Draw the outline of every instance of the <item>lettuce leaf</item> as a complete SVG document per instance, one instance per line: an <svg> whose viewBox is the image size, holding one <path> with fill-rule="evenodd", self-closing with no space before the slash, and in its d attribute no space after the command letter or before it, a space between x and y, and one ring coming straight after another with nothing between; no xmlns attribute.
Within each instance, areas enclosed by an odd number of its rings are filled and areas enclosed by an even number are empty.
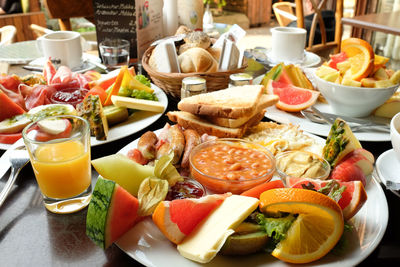
<svg viewBox="0 0 400 267"><path fill-rule="evenodd" d="M149 87L151 87L151 85L150 81L146 76L139 74L135 76L136 81L137 80L143 84Z"/></svg>
<svg viewBox="0 0 400 267"><path fill-rule="evenodd" d="M263 226L264 227L264 231L268 234L268 236L278 243L286 238L286 234L293 222L296 218L293 214L289 214L288 216L276 218L270 217L265 217L265 215L261 213L260 213L256 215L256 220L258 224Z"/></svg>

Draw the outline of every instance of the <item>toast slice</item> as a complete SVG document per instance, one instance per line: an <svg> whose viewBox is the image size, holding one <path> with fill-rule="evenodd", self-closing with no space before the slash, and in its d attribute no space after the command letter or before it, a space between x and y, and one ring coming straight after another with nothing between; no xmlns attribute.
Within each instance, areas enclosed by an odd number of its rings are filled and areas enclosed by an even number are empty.
<svg viewBox="0 0 400 267"><path fill-rule="evenodd" d="M271 98L271 95L269 95L263 94L260 99L256 108L253 113L246 114L246 115L240 118L234 119L225 118L212 116L204 116L205 119L217 125L226 127L231 128L236 128L240 127L248 121L258 113L262 112L263 110L269 106L273 105L278 102L279 98L280 97L277 97ZM265 112L264 110L263 115Z"/></svg>
<svg viewBox="0 0 400 267"><path fill-rule="evenodd" d="M222 138L241 138L245 133L248 128L255 125L259 123L264 116L265 110L261 111L263 112L258 113L249 120L239 128L231 128L220 126L213 124L206 120L200 117L185 111L176 111L168 112L167 115L170 120L178 124L186 129L193 129L197 131L200 135L204 134L204 133Z"/></svg>
<svg viewBox="0 0 400 267"><path fill-rule="evenodd" d="M261 85L245 85L247 86L233 87L208 93L197 95L182 99L178 104L178 110L185 111L197 115L202 115L227 118L235 119L243 117L249 114L255 114L255 110L257 109L259 100L265 92L265 87ZM272 105L276 100L276 96L269 96Z"/></svg>

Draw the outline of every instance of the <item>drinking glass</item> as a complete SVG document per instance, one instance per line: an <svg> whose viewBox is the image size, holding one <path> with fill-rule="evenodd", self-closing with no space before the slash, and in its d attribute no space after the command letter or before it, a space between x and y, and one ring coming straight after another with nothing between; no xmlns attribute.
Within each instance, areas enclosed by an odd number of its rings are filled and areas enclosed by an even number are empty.
<svg viewBox="0 0 400 267"><path fill-rule="evenodd" d="M124 65L128 65L129 61L129 57L130 45L129 41L122 39L107 39L102 41L99 46L102 59L104 65L105 65L109 68L114 69L119 68Z"/></svg>
<svg viewBox="0 0 400 267"><path fill-rule="evenodd" d="M81 210L89 204L91 197L91 173L90 150L90 133L88 121L80 117L69 115L60 115L51 117L43 118L26 126L23 131L23 138L30 157L31 162L38 185L43 196L45 207L50 211L56 213L71 213Z"/></svg>

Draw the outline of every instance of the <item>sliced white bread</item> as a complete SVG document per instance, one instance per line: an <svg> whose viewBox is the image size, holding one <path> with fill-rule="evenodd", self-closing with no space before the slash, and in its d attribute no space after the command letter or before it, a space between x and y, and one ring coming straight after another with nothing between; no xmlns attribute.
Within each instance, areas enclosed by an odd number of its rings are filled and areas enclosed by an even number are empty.
<svg viewBox="0 0 400 267"><path fill-rule="evenodd" d="M244 116L236 119L232 119L213 116L204 116L205 119L217 125L230 128L236 128L240 127L248 121L257 114L261 112L266 108L269 106L273 105L278 102L279 98L278 96L272 97L269 95L263 94L260 98L260 99L256 108L252 113L247 114ZM265 112L264 110L263 115Z"/></svg>
<svg viewBox="0 0 400 267"><path fill-rule="evenodd" d="M266 110L261 111L263 112L258 113L249 120L239 128L231 128L220 126L213 124L206 120L188 112L182 111L173 111L167 113L168 118L173 122L177 123L181 126L186 129L193 129L197 131L201 135L205 133L222 138L241 138L245 133L248 128L257 124L258 124L263 117Z"/></svg>
<svg viewBox="0 0 400 267"><path fill-rule="evenodd" d="M264 86L260 85L247 85L245 86L235 87L189 97L182 99L178 104L178 109L184 111L194 114L236 119L254 114L261 97L265 92ZM269 96L271 103L270 105L274 104L276 100L276 96Z"/></svg>

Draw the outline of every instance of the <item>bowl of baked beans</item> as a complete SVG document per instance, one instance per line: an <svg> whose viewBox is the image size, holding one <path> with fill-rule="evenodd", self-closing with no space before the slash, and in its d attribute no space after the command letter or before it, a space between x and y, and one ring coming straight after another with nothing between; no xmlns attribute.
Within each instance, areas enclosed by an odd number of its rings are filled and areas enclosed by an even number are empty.
<svg viewBox="0 0 400 267"><path fill-rule="evenodd" d="M269 150L262 146L245 140L232 138L222 138L202 143L194 148L191 153L189 158L190 164L190 172L192 177L212 192L219 193L231 192L235 194L239 194L257 185L271 180L275 171L275 158Z"/></svg>

